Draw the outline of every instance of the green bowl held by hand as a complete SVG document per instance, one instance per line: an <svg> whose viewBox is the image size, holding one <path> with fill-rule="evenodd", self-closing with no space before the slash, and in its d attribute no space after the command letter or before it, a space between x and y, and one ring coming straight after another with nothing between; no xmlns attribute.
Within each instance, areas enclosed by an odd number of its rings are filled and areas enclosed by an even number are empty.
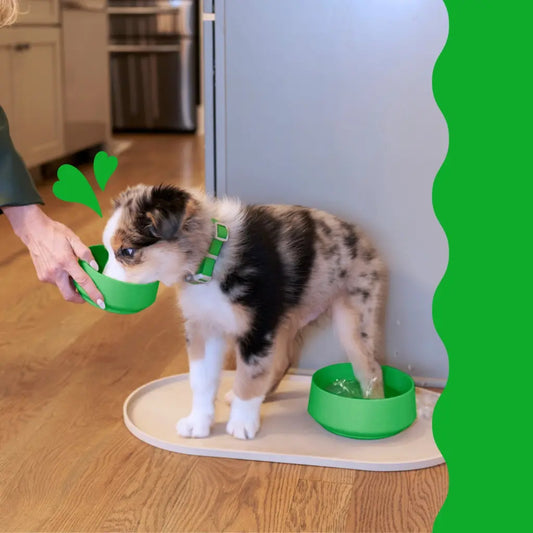
<svg viewBox="0 0 533 533"><path fill-rule="evenodd" d="M145 309L154 303L157 293L159 285L158 281L146 284L135 284L116 280L106 276L102 273L108 260L108 252L103 245L97 245L89 247L100 269L97 271L86 262L80 259L79 263L82 269L86 272L103 295L105 300L105 310L111 312L121 314L133 314ZM95 307L100 308L96 303L92 301L82 287L74 281L75 286L82 298Z"/></svg>

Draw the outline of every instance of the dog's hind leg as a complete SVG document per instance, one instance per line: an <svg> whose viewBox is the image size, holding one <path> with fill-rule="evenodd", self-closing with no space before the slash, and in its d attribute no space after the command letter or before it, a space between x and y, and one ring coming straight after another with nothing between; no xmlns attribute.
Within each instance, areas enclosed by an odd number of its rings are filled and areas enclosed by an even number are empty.
<svg viewBox="0 0 533 533"><path fill-rule="evenodd" d="M192 407L190 415L178 421L176 428L180 435L186 437L205 437L209 435L214 416L214 401L218 388L221 369L226 347L226 342L224 336L204 336L201 324L186 323L189 363L189 379L192 392Z"/></svg>
<svg viewBox="0 0 533 533"><path fill-rule="evenodd" d="M333 321L338 333L341 342L352 364L355 376L360 383L364 398L384 398L382 370L376 358L376 345L378 332L377 305L366 305L358 306L354 298L343 297L335 301L332 307Z"/></svg>
<svg viewBox="0 0 533 533"><path fill-rule="evenodd" d="M296 332L290 324L281 325L276 338L276 346L270 374L270 385L267 394L268 397L274 393L282 380L293 363L297 353L298 346Z"/></svg>

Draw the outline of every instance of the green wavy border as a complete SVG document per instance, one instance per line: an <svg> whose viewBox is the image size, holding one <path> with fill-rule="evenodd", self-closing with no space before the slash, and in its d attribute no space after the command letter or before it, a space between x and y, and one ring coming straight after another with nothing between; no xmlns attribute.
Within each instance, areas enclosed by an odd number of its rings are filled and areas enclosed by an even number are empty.
<svg viewBox="0 0 533 533"><path fill-rule="evenodd" d="M447 424L452 407L449 402L450 388L453 384L453 366L449 356L450 352L448 344L449 335L446 329L447 311L449 300L445 299L451 295L449 287L451 250L449 242L448 207L449 194L453 189L448 170L449 166L450 150L449 146L447 155L434 181L432 194L433 208L437 218L448 238L449 258L447 269L435 293L432 306L433 320L436 330L447 349L449 361L449 371L447 384L435 408L432 421L433 431L435 441L447 463L449 475L449 488L447 498L436 518L433 529L434 532L448 530L449 524L450 512L453 513L453 501L449 491L452 485L452 470L449 464L449 450L450 442L447 438L448 430ZM449 132L448 108L449 102L446 98L446 90L449 79L450 65L449 53L450 34L453 28L450 13L449 2L443 1L448 10L449 30L447 40L435 64L433 74L433 92L435 100L447 123ZM453 291L453 277L451 290ZM453 391L451 400L453 404Z"/></svg>
<svg viewBox="0 0 533 533"><path fill-rule="evenodd" d="M533 393L529 383L533 368L531 305L533 301L533 268L531 208L533 191L533 2L511 0L476 2L444 0L450 18L448 40L436 63L433 75L433 87L435 99L447 122L450 142L447 156L435 180L433 191L434 211L448 239L449 259L447 270L434 296L433 307L434 324L449 354L449 381L435 409L433 427L436 442L449 466L449 493L434 525L434 531L525 531L531 529L530 506L533 471L529 435L533 409Z"/></svg>

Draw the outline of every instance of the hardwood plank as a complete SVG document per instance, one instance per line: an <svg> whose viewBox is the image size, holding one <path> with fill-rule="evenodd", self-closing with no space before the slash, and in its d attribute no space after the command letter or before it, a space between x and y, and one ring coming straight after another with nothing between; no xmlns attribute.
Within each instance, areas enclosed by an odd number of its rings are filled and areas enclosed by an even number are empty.
<svg viewBox="0 0 533 533"><path fill-rule="evenodd" d="M193 531L216 532L223 531L227 522L231 521L238 511L242 504L239 490L244 481L251 466L250 461L235 460L205 457L199 457L195 464L195 468L191 470L171 514L166 518L162 531Z"/></svg>
<svg viewBox="0 0 533 533"><path fill-rule="evenodd" d="M277 532L284 531L286 518L291 506L292 497L299 481L301 467L297 465L261 462L252 462L247 476L238 495L239 505L237 514L226 525L223 531L248 531Z"/></svg>
<svg viewBox="0 0 533 533"><path fill-rule="evenodd" d="M357 532L366 532L371 524L373 532L385 532L406 531L406 515L408 508L408 501L407 478L406 473L400 472L358 472L354 482L346 525L346 530Z"/></svg>
<svg viewBox="0 0 533 533"><path fill-rule="evenodd" d="M291 509L288 515L285 531L309 531L332 532L344 531L347 517L352 489L352 484L339 483L301 479L298 483L292 501Z"/></svg>
<svg viewBox="0 0 533 533"><path fill-rule="evenodd" d="M176 517L181 520L181 503L185 495L189 494L190 478L198 469L199 458L192 456L179 456L163 450L149 451L145 444L141 456L143 460L138 465L132 478L130 469L120 475L119 482L115 482L116 490L112 500L105 502L101 512L105 511L104 519L95 524L95 531L171 531L184 530L181 528L169 530L165 525L170 517ZM201 503L204 498L196 498ZM86 522L85 526L90 525Z"/></svg>
<svg viewBox="0 0 533 533"><path fill-rule="evenodd" d="M371 530L377 532L430 531L435 517L445 498L446 474L447 470L444 464L433 468L404 472L359 472L355 479L346 526L346 531L365 532Z"/></svg>
<svg viewBox="0 0 533 533"><path fill-rule="evenodd" d="M408 477L410 482L409 491L409 505L406 517L407 531L424 531L431 532L435 518L443 504L447 495L448 477L448 471L445 465L440 465L436 467L418 471L410 472Z"/></svg>

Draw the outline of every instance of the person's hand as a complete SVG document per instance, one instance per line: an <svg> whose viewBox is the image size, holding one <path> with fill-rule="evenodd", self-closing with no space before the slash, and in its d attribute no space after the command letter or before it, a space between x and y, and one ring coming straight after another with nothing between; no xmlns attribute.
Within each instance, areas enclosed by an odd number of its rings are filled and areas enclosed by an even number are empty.
<svg viewBox="0 0 533 533"><path fill-rule="evenodd" d="M15 233L29 249L39 281L56 284L65 300L76 303L84 303L83 299L75 289L72 278L85 290L91 299L104 310L105 306L103 296L83 269L78 265L78 258L85 260L94 268L98 270L98 266L91 252L71 230L62 224L51 219L36 205L27 206L3 207L3 211L9 220Z"/></svg>

